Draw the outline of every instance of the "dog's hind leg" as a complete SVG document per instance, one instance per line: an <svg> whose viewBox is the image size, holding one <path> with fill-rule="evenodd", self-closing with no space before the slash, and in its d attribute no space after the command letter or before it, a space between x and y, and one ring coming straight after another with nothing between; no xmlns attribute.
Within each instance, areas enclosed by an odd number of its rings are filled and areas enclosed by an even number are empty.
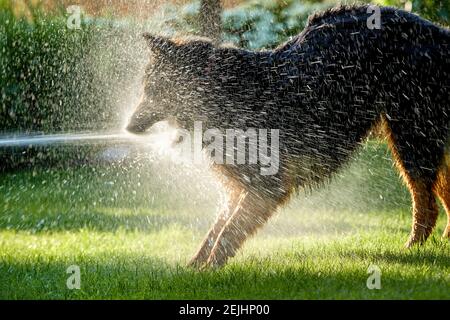
<svg viewBox="0 0 450 320"><path fill-rule="evenodd" d="M228 185L226 189L227 189L228 197L227 202L224 207L219 213L215 223L211 228L201 244L196 254L193 256L188 265L194 267L200 267L206 263L210 255L214 245L221 231L226 223L234 213L236 209L245 196L245 192L242 191L242 189Z"/></svg>
<svg viewBox="0 0 450 320"><path fill-rule="evenodd" d="M434 185L434 191L441 201L447 214L448 220L446 228L444 229L443 238L450 238L450 156L447 156L438 174L437 179Z"/></svg>
<svg viewBox="0 0 450 320"><path fill-rule="evenodd" d="M409 179L408 184L412 193L413 205L413 217L412 230L408 242L406 243L406 247L411 247L416 244L423 244L432 232L436 224L438 213L438 208L435 197L432 191L432 186L421 180L420 181Z"/></svg>
<svg viewBox="0 0 450 320"><path fill-rule="evenodd" d="M438 208L433 190L433 186L436 180L439 164L442 160L443 154L443 149L442 145L434 144L432 139L426 135L418 134L412 129L407 127L401 122L389 122L385 117L382 122L391 150L397 166L401 173L412 195L413 209L413 215L412 230L408 241L406 247L424 243L431 233L435 226L438 215Z"/></svg>

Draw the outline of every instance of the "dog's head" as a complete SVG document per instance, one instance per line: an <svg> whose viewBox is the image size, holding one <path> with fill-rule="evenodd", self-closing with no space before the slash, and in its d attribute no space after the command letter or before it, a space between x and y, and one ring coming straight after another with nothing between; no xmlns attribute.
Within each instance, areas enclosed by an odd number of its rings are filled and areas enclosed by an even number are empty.
<svg viewBox="0 0 450 320"><path fill-rule="evenodd" d="M214 53L215 48L210 42L203 40L180 41L152 35L145 33L144 37L151 50L151 57L144 76L144 90L141 100L130 119L127 127L128 131L136 134L144 132L158 122L171 119L181 123L192 120L202 101L202 93L205 89L203 83L208 81L207 76L208 61Z"/></svg>

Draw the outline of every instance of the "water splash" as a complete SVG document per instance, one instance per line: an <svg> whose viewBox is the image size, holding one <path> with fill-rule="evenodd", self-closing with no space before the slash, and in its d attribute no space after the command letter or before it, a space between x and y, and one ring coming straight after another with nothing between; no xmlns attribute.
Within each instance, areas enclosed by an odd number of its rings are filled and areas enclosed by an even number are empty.
<svg viewBox="0 0 450 320"><path fill-rule="evenodd" d="M76 144L93 144L101 142L116 143L133 141L133 136L125 132L119 132L105 132L101 133L89 132L75 133L53 134L34 134L24 135L0 136L0 148L13 147L48 146L46 145L67 144L71 143Z"/></svg>
<svg viewBox="0 0 450 320"><path fill-rule="evenodd" d="M148 130L146 134L135 135L123 130L113 130L101 132L95 131L73 132L50 134L37 133L21 134L0 135L0 148L16 147L45 146L67 144L90 145L98 143L116 144L131 143L145 145L149 146L157 151L170 148L177 137L177 129L173 127L166 121L161 121Z"/></svg>

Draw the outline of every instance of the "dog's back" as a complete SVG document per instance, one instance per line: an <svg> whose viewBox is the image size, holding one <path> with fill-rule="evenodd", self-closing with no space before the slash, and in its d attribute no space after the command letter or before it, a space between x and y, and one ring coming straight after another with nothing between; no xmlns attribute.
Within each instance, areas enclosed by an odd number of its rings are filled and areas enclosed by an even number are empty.
<svg viewBox="0 0 450 320"><path fill-rule="evenodd" d="M450 32L412 14L392 8L381 8L381 29L368 29L367 21L371 13L367 13L367 7L339 7L311 17L308 25L300 35L275 50L274 54L278 66L273 73L277 86L273 88L277 101L270 113L269 127L280 127L288 151L287 162L295 161L298 169L296 175L299 186L321 180L336 171L365 137L373 126L383 121L389 123L389 137L394 132L398 143L403 144L405 163L416 162L408 169L419 176L430 168L437 168L441 163L445 145L449 135L450 41Z"/></svg>

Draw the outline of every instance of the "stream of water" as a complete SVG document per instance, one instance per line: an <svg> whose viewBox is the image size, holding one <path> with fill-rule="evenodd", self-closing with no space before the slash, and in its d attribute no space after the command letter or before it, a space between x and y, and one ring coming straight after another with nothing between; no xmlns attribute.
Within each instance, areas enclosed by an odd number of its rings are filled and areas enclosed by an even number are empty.
<svg viewBox="0 0 450 320"><path fill-rule="evenodd" d="M71 143L78 144L91 144L108 142L106 143L119 143L130 142L133 140L133 136L127 133L119 131L113 132L89 132L75 133L53 134L38 134L18 135L0 136L0 148L18 147L41 146L59 144L67 144Z"/></svg>

